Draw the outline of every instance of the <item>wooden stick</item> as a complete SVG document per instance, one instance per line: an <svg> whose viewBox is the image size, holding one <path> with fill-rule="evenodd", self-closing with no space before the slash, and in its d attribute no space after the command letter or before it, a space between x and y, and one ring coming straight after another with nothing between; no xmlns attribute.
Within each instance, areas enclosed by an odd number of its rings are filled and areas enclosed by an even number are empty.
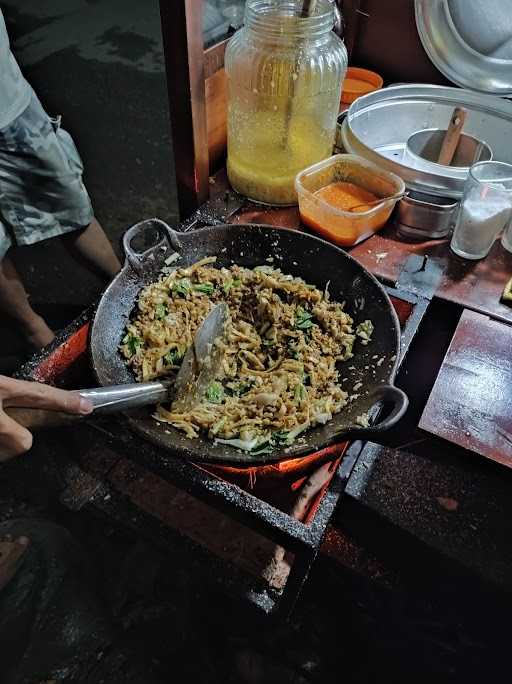
<svg viewBox="0 0 512 684"><path fill-rule="evenodd" d="M455 108L448 128L446 132L438 158L438 163L444 165L449 166L451 163L458 145L467 114L466 110L462 108Z"/></svg>
<svg viewBox="0 0 512 684"><path fill-rule="evenodd" d="M283 147L286 148L288 143L289 130L293 109L293 100L296 94L296 84L294 80L292 83L292 90L286 104L285 113L285 130L283 138ZM303 0L302 8L299 16L302 18L306 18L312 15L315 11L318 0ZM297 65L293 66L295 70Z"/></svg>
<svg viewBox="0 0 512 684"><path fill-rule="evenodd" d="M512 305L512 277L505 287L502 296L502 300L508 304Z"/></svg>
<svg viewBox="0 0 512 684"><path fill-rule="evenodd" d="M315 497L332 477L333 462L327 462L321 466L309 477L304 485L300 494L296 501L290 514L294 518L298 520L303 520L309 508ZM291 568L290 564L286 558L286 549L281 546L276 546L272 557L268 565L263 572L263 576L273 588L282 590L286 584Z"/></svg>

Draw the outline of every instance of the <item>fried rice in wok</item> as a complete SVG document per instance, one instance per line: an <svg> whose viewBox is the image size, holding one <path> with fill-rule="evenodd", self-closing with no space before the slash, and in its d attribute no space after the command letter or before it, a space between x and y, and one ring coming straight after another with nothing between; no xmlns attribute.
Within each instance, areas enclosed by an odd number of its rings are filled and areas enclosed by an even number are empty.
<svg viewBox="0 0 512 684"><path fill-rule="evenodd" d="M171 405L159 405L154 418L170 424L194 439L201 432L220 442L253 452L270 446L291 444L300 433L312 426L326 423L354 397L341 387L340 369L357 351L357 344L368 345L374 326L366 320L354 329L353 321L342 303L330 301L328 287L323 291L270 265L247 268L237 265L217 269L214 256L184 268L174 269L143 289L121 345L121 352L140 382L174 375L199 326L215 304L225 301L230 310L224 339L220 343L223 353L222 368L201 401L186 412L179 412Z"/></svg>

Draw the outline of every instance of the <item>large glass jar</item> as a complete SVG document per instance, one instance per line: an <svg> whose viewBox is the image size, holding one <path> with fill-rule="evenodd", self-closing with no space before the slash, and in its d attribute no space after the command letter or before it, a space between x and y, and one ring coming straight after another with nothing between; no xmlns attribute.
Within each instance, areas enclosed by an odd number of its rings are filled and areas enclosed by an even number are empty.
<svg viewBox="0 0 512 684"><path fill-rule="evenodd" d="M248 0L244 27L233 36L227 47L225 63L229 87L228 126L228 175L234 189L256 201L272 204L296 204L297 198L294 183L296 173L332 154L342 84L347 64L347 55L343 42L333 33L334 9L329 0L318 0L312 16L301 17L302 0Z"/></svg>

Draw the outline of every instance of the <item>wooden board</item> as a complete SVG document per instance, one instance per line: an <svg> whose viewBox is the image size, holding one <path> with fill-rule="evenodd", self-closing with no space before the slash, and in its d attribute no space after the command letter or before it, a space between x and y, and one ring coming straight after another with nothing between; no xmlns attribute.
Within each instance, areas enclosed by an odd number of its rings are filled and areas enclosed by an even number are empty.
<svg viewBox="0 0 512 684"><path fill-rule="evenodd" d="M227 79L224 69L221 69L205 80L207 132L210 172L214 173L225 160L227 144Z"/></svg>
<svg viewBox="0 0 512 684"><path fill-rule="evenodd" d="M512 468L512 327L475 312L465 309L461 318L420 421L420 428L502 464Z"/></svg>
<svg viewBox="0 0 512 684"><path fill-rule="evenodd" d="M431 240L423 242L405 242L399 239L393 226L387 226L384 230L353 248L350 253L363 265L376 275L395 284L406 262L412 255L423 256L435 261L442 270L443 274L437 286L436 296L501 320L512 323L512 308L499 301L506 284L512 275L512 254L505 250L497 239L487 258L478 261L462 260L451 252L448 240Z"/></svg>

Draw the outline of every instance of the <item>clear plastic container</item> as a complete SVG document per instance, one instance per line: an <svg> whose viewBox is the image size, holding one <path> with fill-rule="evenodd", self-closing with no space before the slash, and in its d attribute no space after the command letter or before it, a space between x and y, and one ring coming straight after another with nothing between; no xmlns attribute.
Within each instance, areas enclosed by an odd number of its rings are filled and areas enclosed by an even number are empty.
<svg viewBox="0 0 512 684"><path fill-rule="evenodd" d="M384 198L405 193L405 184L401 178L356 155L340 154L331 157L306 169L298 174L295 183L298 196L301 219L308 226L328 239L343 246L355 245L379 230L388 220L398 200ZM337 207L316 196L316 192L332 183L345 182L351 183L384 199L381 203L367 209L348 211Z"/></svg>
<svg viewBox="0 0 512 684"><path fill-rule="evenodd" d="M328 0L317 0L313 16L301 17L303 2L298 0L247 0L245 24L231 39L226 50L225 65L228 82L228 152L227 167L229 179L235 190L255 201L279 205L296 204L297 200L294 184L296 174L302 169L328 156L333 149L342 82L347 67L347 55L344 45L332 30L334 22L334 7Z"/></svg>
<svg viewBox="0 0 512 684"><path fill-rule="evenodd" d="M501 243L504 249L512 253L512 218L508 224L504 231L501 239Z"/></svg>
<svg viewBox="0 0 512 684"><path fill-rule="evenodd" d="M494 161L478 162L471 167L464 188L464 193L450 245L453 252L462 258L475 260L484 258L489 252L496 238L505 227L510 218L512 209L512 165L502 162Z"/></svg>

